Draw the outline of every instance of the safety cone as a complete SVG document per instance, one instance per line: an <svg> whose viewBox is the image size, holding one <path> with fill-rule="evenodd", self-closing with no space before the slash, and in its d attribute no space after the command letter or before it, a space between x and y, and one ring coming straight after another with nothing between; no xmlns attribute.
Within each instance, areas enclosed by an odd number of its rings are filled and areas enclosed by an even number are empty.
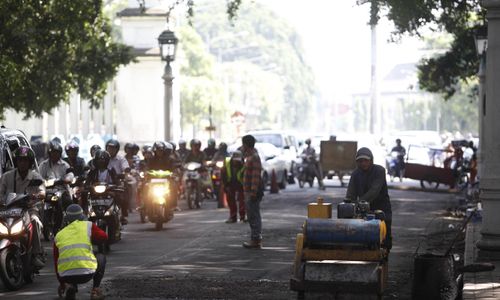
<svg viewBox="0 0 500 300"><path fill-rule="evenodd" d="M274 168L272 171L271 178L270 189L270 193L279 193L279 187L277 182L277 178Z"/></svg>

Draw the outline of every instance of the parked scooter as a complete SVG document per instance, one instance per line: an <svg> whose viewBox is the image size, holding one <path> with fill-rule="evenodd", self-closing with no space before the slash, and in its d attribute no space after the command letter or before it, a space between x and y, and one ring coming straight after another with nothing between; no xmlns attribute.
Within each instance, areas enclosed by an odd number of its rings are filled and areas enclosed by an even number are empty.
<svg viewBox="0 0 500 300"><path fill-rule="evenodd" d="M175 177L172 172L160 170L151 170L146 173L143 189L142 202L139 210L140 212L141 222L145 222L146 217L150 222L155 223L155 230L161 230L163 226L163 223L169 222L173 218L174 214L173 212L175 208L175 197L177 197L177 193L175 181Z"/></svg>
<svg viewBox="0 0 500 300"><path fill-rule="evenodd" d="M35 226L32 226L30 214L29 215L30 202L34 197L31 195L13 193L8 195L6 202L0 209L0 276L6 288L10 290L18 290L25 283L31 283L34 279L34 275L40 270L33 265L33 242L34 230L37 230ZM34 187L43 184L42 180L31 180L29 186ZM38 224L42 226L41 220L35 219Z"/></svg>
<svg viewBox="0 0 500 300"><path fill-rule="evenodd" d="M108 240L103 244L98 245L98 252L103 253L110 251L110 244L117 242L121 239L121 227L120 218L121 212L119 207L116 202L117 197L117 193L123 193L124 191L123 187L105 183L96 183L88 190L89 213L89 220L95 223L100 228L108 234Z"/></svg>

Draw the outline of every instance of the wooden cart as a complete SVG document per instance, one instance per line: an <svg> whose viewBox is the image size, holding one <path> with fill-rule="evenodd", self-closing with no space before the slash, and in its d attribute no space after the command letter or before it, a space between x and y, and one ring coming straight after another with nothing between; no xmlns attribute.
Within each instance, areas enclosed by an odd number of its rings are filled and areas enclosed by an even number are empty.
<svg viewBox="0 0 500 300"><path fill-rule="evenodd" d="M436 160L440 153L446 151L442 149L428 149L429 157L429 164L427 165L424 164L410 163L408 161L405 164L404 177L412 179L419 180L422 188L427 189L432 188L437 189L440 184L445 184L450 186L452 189L455 185L456 180L453 173L453 170L449 168L436 167ZM407 161L410 154L412 145L410 145L408 150Z"/></svg>
<svg viewBox="0 0 500 300"><path fill-rule="evenodd" d="M357 149L357 141L321 141L320 146L321 150L320 155L320 164L323 174L330 179L334 176L338 176L342 186L344 185L343 176L350 174L356 169L355 157Z"/></svg>

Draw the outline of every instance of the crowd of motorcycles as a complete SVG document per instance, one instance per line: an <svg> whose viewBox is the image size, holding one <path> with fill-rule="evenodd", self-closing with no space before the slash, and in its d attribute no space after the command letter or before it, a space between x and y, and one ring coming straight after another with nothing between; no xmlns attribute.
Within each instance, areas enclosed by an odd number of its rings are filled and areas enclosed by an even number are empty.
<svg viewBox="0 0 500 300"><path fill-rule="evenodd" d="M30 210L37 208L39 218L36 218L41 228L41 237L46 241L53 240L58 231L65 226L65 207L72 203L77 203L81 205L88 219L107 233L108 239L105 243L97 245L97 252L106 253L110 251L110 245L120 241L123 225L120 201L134 201L142 223L150 222L155 224L155 230L161 230L164 224L173 219L179 201L186 201L188 209L201 208L204 199L219 200L221 185L221 170L224 161L208 161L204 163L189 162L174 170L154 170L141 168L139 163L133 164L124 174L118 175L119 184L99 182L88 184L86 178L89 168L80 176L74 176L71 167L63 178L42 181L35 179L30 181L28 189L45 185L45 194L42 198L33 193L19 194L10 194L0 209L0 276L6 288L17 291L24 283L31 283L40 269L33 264L34 228L31 218Z"/></svg>

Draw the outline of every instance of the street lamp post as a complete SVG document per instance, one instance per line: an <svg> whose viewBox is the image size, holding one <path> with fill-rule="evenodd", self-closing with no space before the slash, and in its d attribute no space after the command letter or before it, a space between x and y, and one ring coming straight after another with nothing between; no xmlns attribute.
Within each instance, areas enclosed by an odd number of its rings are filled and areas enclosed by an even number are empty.
<svg viewBox="0 0 500 300"><path fill-rule="evenodd" d="M173 31L167 29L161 33L158 39L160 49L160 53L162 61L166 61L163 78L165 91L164 96L164 119L164 137L165 141L170 141L172 138L171 130L172 132L172 127L171 108L173 96L172 90L173 80L172 69L170 65L170 62L174 61L177 49L178 40Z"/></svg>
<svg viewBox="0 0 500 300"><path fill-rule="evenodd" d="M485 111L486 97L485 81L486 73L486 62L487 40L487 35L486 28L482 27L481 29L477 30L474 36L476 47L477 52L480 62L479 70L477 74L479 81L479 99L478 103L479 119L479 142L477 154L478 168L479 169L482 167L483 163L481 151L482 145L480 144L484 142L484 137L483 132Z"/></svg>

